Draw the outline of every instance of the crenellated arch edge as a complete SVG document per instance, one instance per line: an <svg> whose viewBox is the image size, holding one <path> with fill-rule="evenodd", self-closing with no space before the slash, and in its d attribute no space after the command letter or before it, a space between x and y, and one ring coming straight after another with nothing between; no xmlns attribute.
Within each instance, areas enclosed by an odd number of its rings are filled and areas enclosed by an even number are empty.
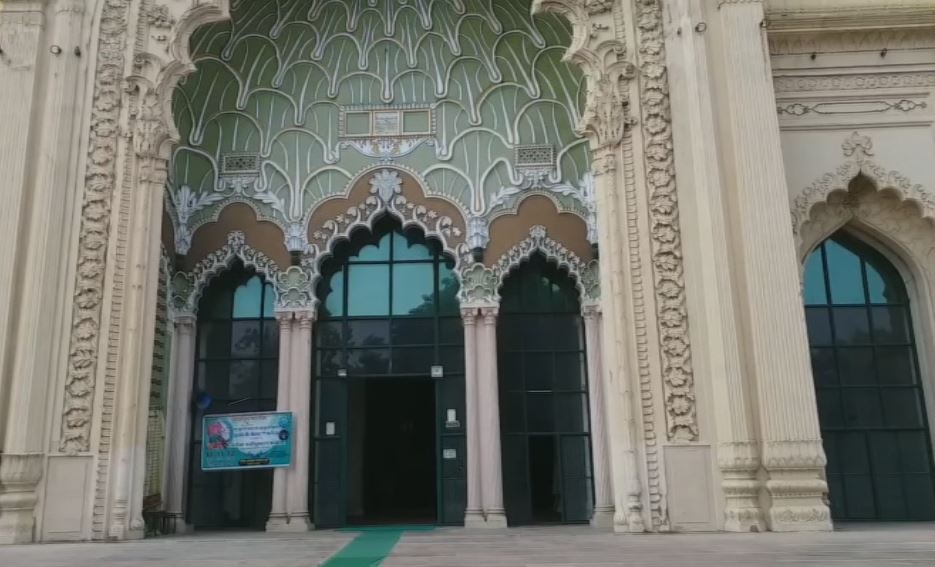
<svg viewBox="0 0 935 567"><path fill-rule="evenodd" d="M353 180L352 184L361 187L351 189L343 199L346 207L341 207L336 213L314 227L315 217L310 218L308 241L300 264L309 273L311 288L314 288L320 278L322 264L332 256L338 243L350 240L354 231L360 229L372 231L377 221L385 216L389 216L401 223L404 229L416 227L428 238L436 240L441 244L443 252L456 261L455 274L459 273L459 267L470 261L470 251L465 241L465 230L464 219L452 204L447 212L431 205L435 197L426 197L423 183L411 172L392 166L387 165L370 168Z"/></svg>
<svg viewBox="0 0 935 567"><path fill-rule="evenodd" d="M490 267L477 263L467 265L460 271L462 283L459 298L463 304L482 304L486 303L496 305L500 303L500 289L508 276L531 258L534 254L539 253L559 268L567 271L572 278L579 293L582 306L600 303L599 265L597 260L585 261L567 248L561 243L549 237L546 228L540 225L536 225L530 228L528 237L522 240L509 249Z"/></svg>
<svg viewBox="0 0 935 567"><path fill-rule="evenodd" d="M317 300L312 292L312 277L309 271L301 266L291 266L283 268L263 253L247 244L244 233L240 231L233 231L228 234L227 243L201 260L189 271L178 271L173 274L170 283L170 304L174 315L197 315L198 304L205 290L214 278L230 268L237 261L241 261L246 268L255 270L273 284L275 297L275 308L277 312L307 311L314 312L317 306Z"/></svg>
<svg viewBox="0 0 935 567"><path fill-rule="evenodd" d="M860 196L855 193L855 182L863 178L876 192L891 193L897 200L910 203L918 209L920 217L935 222L935 198L930 191L898 171L888 169L874 161L873 142L870 136L854 131L842 143L842 152L845 159L836 169L821 176L797 195L791 204L792 227L800 258L804 259L819 242L812 242L808 235L814 229L814 222L825 223L827 218L816 220L812 218L817 207L833 203L839 212L848 211L852 214L859 210Z"/></svg>

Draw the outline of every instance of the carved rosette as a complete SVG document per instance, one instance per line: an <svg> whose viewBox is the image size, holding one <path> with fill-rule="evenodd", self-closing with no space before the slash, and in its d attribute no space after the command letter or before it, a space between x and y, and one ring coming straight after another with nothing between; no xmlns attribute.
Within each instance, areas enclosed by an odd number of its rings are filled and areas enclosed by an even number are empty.
<svg viewBox="0 0 935 567"><path fill-rule="evenodd" d="M668 439L675 441L696 441L699 437L697 420L692 366L675 176L673 146L661 6L659 0L638 0L638 25L641 83L640 95L647 185L649 192L650 225L658 328L659 332Z"/></svg>
<svg viewBox="0 0 935 567"><path fill-rule="evenodd" d="M499 303L498 292L498 280L494 271L479 263L475 263L460 272L461 284L459 292L459 301L461 305L495 304Z"/></svg>

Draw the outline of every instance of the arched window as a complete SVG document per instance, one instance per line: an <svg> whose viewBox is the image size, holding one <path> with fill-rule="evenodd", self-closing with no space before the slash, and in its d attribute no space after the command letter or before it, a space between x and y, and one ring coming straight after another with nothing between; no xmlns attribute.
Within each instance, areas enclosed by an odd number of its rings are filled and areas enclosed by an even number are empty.
<svg viewBox="0 0 935 567"><path fill-rule="evenodd" d="M466 496L464 434L464 358L463 333L457 297L459 287L452 260L444 256L440 245L415 230L403 230L395 220L385 216L371 231L357 230L350 241L337 246L333 258L322 267L323 278L317 290L322 303L315 331L315 480L314 495L315 525L331 527L350 522L378 522L401 518L411 522L463 523ZM442 376L432 376L433 366L440 368Z"/></svg>
<svg viewBox="0 0 935 567"><path fill-rule="evenodd" d="M193 396L196 401L193 411L190 464L189 521L197 527L245 527L263 529L270 509L272 484L271 470L223 471L203 472L200 467L202 420L205 415L276 410L278 367L278 326L274 316L274 293L271 284L267 283L258 275L238 264L212 281L199 303L197 329L196 371Z"/></svg>
<svg viewBox="0 0 935 567"><path fill-rule="evenodd" d="M932 453L907 292L899 272L883 255L857 239L840 231L823 243L807 260L804 291L810 348L822 436L828 461L827 474L833 516L837 519L870 520L927 520L935 518Z"/></svg>
<svg viewBox="0 0 935 567"><path fill-rule="evenodd" d="M510 524L553 522L587 522L591 517L593 506L592 471L584 333L577 290L571 278L537 253L506 279L501 291L502 302L498 323L499 376L504 487L506 511Z"/></svg>

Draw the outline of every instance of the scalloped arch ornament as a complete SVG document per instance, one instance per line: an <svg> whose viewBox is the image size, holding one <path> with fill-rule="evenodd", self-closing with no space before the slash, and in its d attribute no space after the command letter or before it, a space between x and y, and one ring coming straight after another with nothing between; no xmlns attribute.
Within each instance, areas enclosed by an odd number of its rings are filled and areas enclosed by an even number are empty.
<svg viewBox="0 0 935 567"><path fill-rule="evenodd" d="M873 142L870 136L854 131L844 141L841 146L845 160L838 168L821 176L799 193L792 202L791 211L793 224L792 228L796 239L797 247L801 245L802 235L811 218L814 207L827 202L832 194L838 192L847 193L851 182L859 176L864 176L874 184L877 190L887 190L895 192L903 200L914 202L920 209L924 218L935 219L935 195L920 184L913 183L908 177L895 170L889 170L874 161Z"/></svg>

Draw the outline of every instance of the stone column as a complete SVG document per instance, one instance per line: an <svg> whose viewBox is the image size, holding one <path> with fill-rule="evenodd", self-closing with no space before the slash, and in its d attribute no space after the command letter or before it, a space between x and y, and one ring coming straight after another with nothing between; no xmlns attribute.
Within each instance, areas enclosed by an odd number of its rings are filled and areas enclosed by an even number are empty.
<svg viewBox="0 0 935 567"><path fill-rule="evenodd" d="M292 365L289 383L289 406L293 414L294 426L293 453L293 465L288 469L287 476L288 506L288 531L307 531L314 528L311 524L308 507L309 465L310 436L311 432L311 412L310 408L312 387L312 326L316 315L312 311L296 311L293 323L291 350Z"/></svg>
<svg viewBox="0 0 935 567"><path fill-rule="evenodd" d="M498 308L494 306L480 308L483 323L478 333L477 364L477 396L478 402L480 453L481 458L482 502L487 528L505 528L507 523L503 501L500 425L499 418L498 365L496 329Z"/></svg>
<svg viewBox="0 0 935 567"><path fill-rule="evenodd" d="M290 411L290 373L292 366L291 353L293 312L280 312L275 315L279 325L279 353L277 391L277 411ZM288 493L287 486L288 468L276 468L273 473L273 488L271 508L265 531L279 531L288 530Z"/></svg>
<svg viewBox="0 0 935 567"><path fill-rule="evenodd" d="M728 224L737 228L734 250L740 285L738 291L744 306L744 348L749 357L746 367L755 375L760 434L762 439L762 463L766 471L766 487L770 501L768 524L773 531L830 530L830 513L822 498L827 489L822 473L826 462L821 441L800 292L799 270L792 231L777 115L764 27L763 0L723 0L711 8L722 73L718 85L724 143L720 152L732 176L724 185L732 218Z"/></svg>
<svg viewBox="0 0 935 567"><path fill-rule="evenodd" d="M589 400L590 427L595 504L591 524L597 527L612 527L614 511L613 493L608 458L608 442L605 421L605 398L602 366L601 362L602 348L600 329L601 323L600 305L593 303L582 305L582 315L584 320L587 358L587 368Z"/></svg>
<svg viewBox="0 0 935 567"><path fill-rule="evenodd" d="M693 31L696 23L705 19L703 10L707 0L689 0L669 6L667 48L671 101L676 110L673 117L675 163L679 184L680 219L683 235L687 288L692 325L693 360L697 375L709 377L712 396L712 417L717 441L717 460L721 473L721 487L724 494L724 530L740 532L764 530L759 500L760 483L757 478L760 462L750 404L750 378L743 368L738 336L736 293L738 287L732 279L731 255L724 243L744 238L743 234L732 233L726 212L722 170L718 158L717 126L709 83L712 79L708 61L707 35Z"/></svg>
<svg viewBox="0 0 935 567"><path fill-rule="evenodd" d="M172 354L172 369L169 377L166 434L166 484L165 507L169 522L168 531L176 533L190 531L190 526L185 520L186 491L188 475L192 413L192 399L196 345L196 317L192 314L175 314L174 319L174 345L176 349Z"/></svg>
<svg viewBox="0 0 935 567"><path fill-rule="evenodd" d="M480 418L478 403L478 391L477 324L477 309L473 307L462 307L461 312L464 330L465 366L465 385L466 413L465 418L467 453L466 457L467 467L467 502L464 523L465 527L482 527L486 525L483 514L482 496L481 441L479 436Z"/></svg>

